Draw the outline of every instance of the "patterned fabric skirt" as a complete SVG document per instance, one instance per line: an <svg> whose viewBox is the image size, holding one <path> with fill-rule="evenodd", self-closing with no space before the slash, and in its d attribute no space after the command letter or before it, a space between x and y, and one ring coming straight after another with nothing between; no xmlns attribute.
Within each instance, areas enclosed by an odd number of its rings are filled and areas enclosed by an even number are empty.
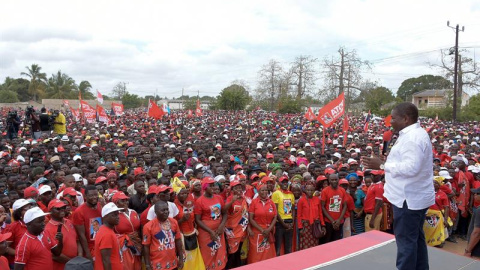
<svg viewBox="0 0 480 270"><path fill-rule="evenodd" d="M353 217L353 226L354 230L352 230L352 236L354 235L358 235L358 234L366 232L365 231L365 215L363 215L359 218L355 218L353 214L351 217L352 219Z"/></svg>
<svg viewBox="0 0 480 270"><path fill-rule="evenodd" d="M299 250L303 250L309 248L317 246L319 241L318 239L314 237L313 232L313 224L305 228L306 229L302 232L300 232L299 243Z"/></svg>

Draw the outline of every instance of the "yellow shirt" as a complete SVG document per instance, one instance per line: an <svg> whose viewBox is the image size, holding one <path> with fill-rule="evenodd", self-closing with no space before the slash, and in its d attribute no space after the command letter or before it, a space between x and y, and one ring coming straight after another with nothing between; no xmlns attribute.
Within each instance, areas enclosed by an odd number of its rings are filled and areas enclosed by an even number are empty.
<svg viewBox="0 0 480 270"><path fill-rule="evenodd" d="M66 134L66 120L65 116L61 113L59 113L57 117L56 117L54 121L62 123L64 125L54 124L54 132L58 134Z"/></svg>
<svg viewBox="0 0 480 270"><path fill-rule="evenodd" d="M292 192L285 193L279 189L274 192L272 196L272 201L276 204L278 205L278 211L279 215L283 220L288 219L292 219L293 217L292 215L293 207L295 203L295 198Z"/></svg>

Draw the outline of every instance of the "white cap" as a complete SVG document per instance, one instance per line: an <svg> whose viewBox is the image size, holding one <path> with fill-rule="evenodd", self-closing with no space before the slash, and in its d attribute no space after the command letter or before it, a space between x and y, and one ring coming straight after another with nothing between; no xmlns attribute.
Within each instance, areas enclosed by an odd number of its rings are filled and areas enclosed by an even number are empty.
<svg viewBox="0 0 480 270"><path fill-rule="evenodd" d="M101 214L102 214L102 218L109 214L113 212L119 211L123 210L119 208L112 202L111 202L103 206Z"/></svg>
<svg viewBox="0 0 480 270"><path fill-rule="evenodd" d="M340 159L341 158L341 154L337 152L332 155Z"/></svg>
<svg viewBox="0 0 480 270"><path fill-rule="evenodd" d="M473 171L475 168L475 166L473 165L469 165L467 168L468 171Z"/></svg>
<svg viewBox="0 0 480 270"><path fill-rule="evenodd" d="M83 181L83 177L79 174L73 174L74 179L75 177L75 182L78 182Z"/></svg>
<svg viewBox="0 0 480 270"><path fill-rule="evenodd" d="M51 192L52 190L50 186L48 185L44 185L40 187L38 191L39 191L39 195L41 195L45 193L50 191Z"/></svg>
<svg viewBox="0 0 480 270"><path fill-rule="evenodd" d="M305 156L305 152L304 151L300 151L299 150L298 155L301 155Z"/></svg>
<svg viewBox="0 0 480 270"><path fill-rule="evenodd" d="M87 148L88 148L86 145L82 145L81 144L80 149Z"/></svg>
<svg viewBox="0 0 480 270"><path fill-rule="evenodd" d="M444 177L446 179L452 179L452 178L448 172L449 171L439 171L439 176Z"/></svg>
<svg viewBox="0 0 480 270"><path fill-rule="evenodd" d="M28 200L24 199L18 199L13 203L12 207L13 211L17 210L21 208L30 203Z"/></svg>
<svg viewBox="0 0 480 270"><path fill-rule="evenodd" d="M196 165L195 168L196 169L200 169L204 167L203 164L200 163Z"/></svg>
<svg viewBox="0 0 480 270"><path fill-rule="evenodd" d="M217 182L221 180L222 179L226 180L225 176L221 175L219 175L214 178L215 182Z"/></svg>
<svg viewBox="0 0 480 270"><path fill-rule="evenodd" d="M26 140L22 143L25 145L30 145L31 144L29 140Z"/></svg>
<svg viewBox="0 0 480 270"><path fill-rule="evenodd" d="M82 159L81 156L77 155L76 154L73 158L73 162L74 161L81 159L80 160Z"/></svg>
<svg viewBox="0 0 480 270"><path fill-rule="evenodd" d="M35 219L49 214L51 213L46 213L42 211L39 207L33 207L25 212L23 219L24 223L27 224L34 220Z"/></svg>
<svg viewBox="0 0 480 270"><path fill-rule="evenodd" d="M296 148L292 148L291 147L290 152L296 152Z"/></svg>
<svg viewBox="0 0 480 270"><path fill-rule="evenodd" d="M61 141L68 142L69 140L68 136L67 135L63 135L65 136L62 136Z"/></svg>
<svg viewBox="0 0 480 270"><path fill-rule="evenodd" d="M169 147L173 149L175 149L176 148L174 144L170 144Z"/></svg>
<svg viewBox="0 0 480 270"><path fill-rule="evenodd" d="M306 142L305 147L311 147L311 144L309 143L307 143Z"/></svg>
<svg viewBox="0 0 480 270"><path fill-rule="evenodd" d="M337 141L336 139L332 141L332 144L337 145L338 145L338 139Z"/></svg>

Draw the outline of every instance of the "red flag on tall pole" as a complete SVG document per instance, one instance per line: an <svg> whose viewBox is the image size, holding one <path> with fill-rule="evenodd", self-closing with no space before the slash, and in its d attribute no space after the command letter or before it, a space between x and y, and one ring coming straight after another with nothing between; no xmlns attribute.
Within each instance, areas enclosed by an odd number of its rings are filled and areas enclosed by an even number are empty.
<svg viewBox="0 0 480 270"><path fill-rule="evenodd" d="M308 107L308 109L304 116L308 121L313 121L315 118L315 114L313 112L311 107Z"/></svg>
<svg viewBox="0 0 480 270"><path fill-rule="evenodd" d="M106 123L108 126L111 122L110 118L107 114L103 107L99 105L97 105L98 120L98 121Z"/></svg>
<svg viewBox="0 0 480 270"><path fill-rule="evenodd" d="M343 146L345 147L347 140L348 131L349 127L349 122L348 117L349 116L345 115L343 123L343 131L344 135Z"/></svg>
<svg viewBox="0 0 480 270"><path fill-rule="evenodd" d="M103 97L101 93L97 90L97 101L101 104L103 104Z"/></svg>
<svg viewBox="0 0 480 270"><path fill-rule="evenodd" d="M193 114L192 110L188 110L188 113L187 118L193 118Z"/></svg>
<svg viewBox="0 0 480 270"><path fill-rule="evenodd" d="M390 127L391 125L391 121L392 117L393 116L389 115L384 119L385 126Z"/></svg>
<svg viewBox="0 0 480 270"><path fill-rule="evenodd" d="M81 106L81 110L88 123L95 123L96 121L96 110L90 105L86 102L82 100L83 101L80 101Z"/></svg>
<svg viewBox="0 0 480 270"><path fill-rule="evenodd" d="M344 93L342 92L337 98L333 100L322 108L319 112L317 119L323 126L328 128L329 127L338 119L344 114L344 103L345 105Z"/></svg>
<svg viewBox="0 0 480 270"><path fill-rule="evenodd" d="M364 132L367 132L369 127L369 123L371 118L371 111L369 110L368 114L365 120L364 128Z"/></svg>
<svg viewBox="0 0 480 270"><path fill-rule="evenodd" d="M152 117L156 119L160 119L162 118L164 114L163 110L161 110L155 102L151 100L149 100L148 113L147 111L148 116Z"/></svg>
<svg viewBox="0 0 480 270"><path fill-rule="evenodd" d="M197 117L203 116L202 115L202 110L201 108L199 99L197 99L197 101L195 113Z"/></svg>

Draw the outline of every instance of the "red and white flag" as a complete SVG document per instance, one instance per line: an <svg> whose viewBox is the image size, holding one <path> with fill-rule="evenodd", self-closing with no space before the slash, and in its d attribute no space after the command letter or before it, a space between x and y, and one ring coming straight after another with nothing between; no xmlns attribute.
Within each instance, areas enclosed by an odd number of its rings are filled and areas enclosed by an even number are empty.
<svg viewBox="0 0 480 270"><path fill-rule="evenodd" d="M315 118L315 114L313 112L311 107L310 106L304 116L308 121L313 121Z"/></svg>
<svg viewBox="0 0 480 270"><path fill-rule="evenodd" d="M102 122L108 125L111 123L110 117L107 114L103 107L99 105L97 105L98 121L101 122Z"/></svg>
<svg viewBox="0 0 480 270"><path fill-rule="evenodd" d="M79 121L80 119L80 115L78 109L77 110L72 108L73 107L69 107L72 114L75 120L75 121Z"/></svg>
<svg viewBox="0 0 480 270"><path fill-rule="evenodd" d="M97 101L101 104L103 104L103 97L101 93L97 90Z"/></svg>
<svg viewBox="0 0 480 270"><path fill-rule="evenodd" d="M322 108L319 112L317 119L324 127L329 127L339 119L344 113L344 103L345 105L344 93L342 92L337 98L333 100Z"/></svg>
<svg viewBox="0 0 480 270"><path fill-rule="evenodd" d="M188 113L187 118L193 118L193 114L192 110L188 110Z"/></svg>
<svg viewBox="0 0 480 270"><path fill-rule="evenodd" d="M123 104L115 103L114 104L112 101L111 106L116 116L120 116L123 115L124 111L124 107Z"/></svg>
<svg viewBox="0 0 480 270"><path fill-rule="evenodd" d="M80 100L81 110L85 118L88 123L95 123L96 121L96 110L85 101L81 100L81 102Z"/></svg>
<svg viewBox="0 0 480 270"><path fill-rule="evenodd" d="M69 107L70 105L69 106L69 101L67 100L63 100L63 103L65 107Z"/></svg>
<svg viewBox="0 0 480 270"><path fill-rule="evenodd" d="M198 117L202 116L202 110L200 104L200 102L197 98L197 103L195 113L196 116Z"/></svg>
<svg viewBox="0 0 480 270"><path fill-rule="evenodd" d="M161 119L165 113L164 114L163 110L158 107L158 106L154 101L150 100L149 99L149 103L147 115L156 119Z"/></svg>

